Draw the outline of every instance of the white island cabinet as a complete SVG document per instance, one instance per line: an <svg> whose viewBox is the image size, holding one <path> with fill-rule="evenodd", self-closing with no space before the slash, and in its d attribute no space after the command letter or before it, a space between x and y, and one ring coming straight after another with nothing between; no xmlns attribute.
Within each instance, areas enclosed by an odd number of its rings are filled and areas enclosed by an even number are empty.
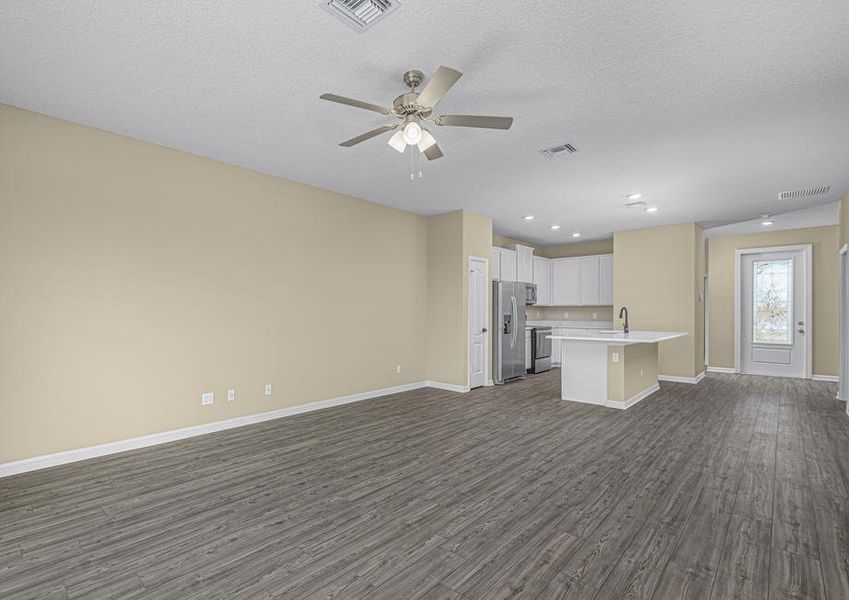
<svg viewBox="0 0 849 600"><path fill-rule="evenodd" d="M683 332L630 331L627 335L621 331L585 330L568 332L552 333L552 363L556 352L561 363L561 397L565 400L625 409L658 389L657 370L657 344L669 340L688 335ZM555 345L560 348L555 352Z"/></svg>

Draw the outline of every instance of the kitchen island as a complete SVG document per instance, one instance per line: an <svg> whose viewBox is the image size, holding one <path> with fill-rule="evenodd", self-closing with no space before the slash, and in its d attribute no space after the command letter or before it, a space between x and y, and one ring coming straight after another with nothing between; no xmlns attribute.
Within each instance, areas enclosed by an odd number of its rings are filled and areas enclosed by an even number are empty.
<svg viewBox="0 0 849 600"><path fill-rule="evenodd" d="M613 408L626 409L659 389L658 378L658 343L685 336L686 332L656 331L632 331L628 333L610 330L596 330L551 336L552 344L561 344L561 397L565 400L602 405Z"/></svg>

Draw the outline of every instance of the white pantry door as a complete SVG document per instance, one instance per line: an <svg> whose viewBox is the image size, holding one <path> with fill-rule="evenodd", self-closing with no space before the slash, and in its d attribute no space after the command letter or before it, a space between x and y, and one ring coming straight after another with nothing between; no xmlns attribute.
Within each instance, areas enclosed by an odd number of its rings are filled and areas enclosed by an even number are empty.
<svg viewBox="0 0 849 600"><path fill-rule="evenodd" d="M484 386L486 381L487 299L487 288L486 263L483 259L469 258L468 285L469 317L469 387L474 388Z"/></svg>
<svg viewBox="0 0 849 600"><path fill-rule="evenodd" d="M805 250L798 250L744 254L741 261L741 369L743 373L801 378L805 377L808 327L806 320L808 298Z"/></svg>

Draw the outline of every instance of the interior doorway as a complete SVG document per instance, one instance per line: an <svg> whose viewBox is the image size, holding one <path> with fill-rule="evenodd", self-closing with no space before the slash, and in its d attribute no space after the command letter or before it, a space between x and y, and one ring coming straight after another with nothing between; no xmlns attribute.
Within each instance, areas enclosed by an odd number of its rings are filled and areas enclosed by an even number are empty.
<svg viewBox="0 0 849 600"><path fill-rule="evenodd" d="M810 245L737 250L735 265L735 369L739 372L749 374L804 378L811 378L812 360L812 249Z"/></svg>
<svg viewBox="0 0 849 600"><path fill-rule="evenodd" d="M849 382L849 339L849 270L849 256L847 252L849 246L844 245L839 252L839 276L838 280L839 288L839 378L838 399L846 401ZM847 414L849 414L849 402L847 402Z"/></svg>
<svg viewBox="0 0 849 600"><path fill-rule="evenodd" d="M487 377L487 326L488 322L487 315L487 259L470 256L468 272L468 317L469 329L468 333L469 349L468 358L469 370L468 377L470 389L485 386Z"/></svg>

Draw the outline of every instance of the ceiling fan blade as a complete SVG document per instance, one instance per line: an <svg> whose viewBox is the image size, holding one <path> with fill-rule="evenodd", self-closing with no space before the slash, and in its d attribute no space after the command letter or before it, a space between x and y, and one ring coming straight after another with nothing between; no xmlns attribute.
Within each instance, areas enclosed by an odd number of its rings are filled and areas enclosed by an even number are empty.
<svg viewBox="0 0 849 600"><path fill-rule="evenodd" d="M499 117L472 115L440 115L433 120L435 124L441 126L454 126L480 128L501 129L505 130L510 128L513 122L513 117Z"/></svg>
<svg viewBox="0 0 849 600"><path fill-rule="evenodd" d="M325 93L320 96L320 99L347 105L372 111L382 114L390 114L392 109L382 106L362 101L341 96L333 94Z"/></svg>
<svg viewBox="0 0 849 600"><path fill-rule="evenodd" d="M396 129L399 124L389 124L370 131L338 144L343 147L350 147L377 136L383 133Z"/></svg>
<svg viewBox="0 0 849 600"><path fill-rule="evenodd" d="M435 106L445 94L459 79L462 75L462 73L453 69L442 66L440 66L417 98L417 103L422 106L429 107Z"/></svg>
<svg viewBox="0 0 849 600"><path fill-rule="evenodd" d="M422 152L429 161L438 159L444 156L439 146L435 142Z"/></svg>

